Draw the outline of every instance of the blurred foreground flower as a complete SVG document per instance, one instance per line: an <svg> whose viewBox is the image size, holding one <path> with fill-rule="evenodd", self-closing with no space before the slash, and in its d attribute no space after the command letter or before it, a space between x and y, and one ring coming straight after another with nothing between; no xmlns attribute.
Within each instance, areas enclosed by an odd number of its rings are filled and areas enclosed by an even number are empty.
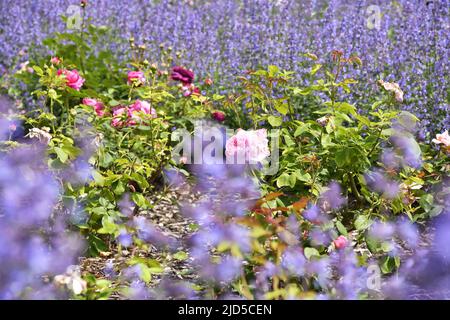
<svg viewBox="0 0 450 320"><path fill-rule="evenodd" d="M82 248L82 243L80 238L66 229L65 217L54 209L59 199L60 190L57 182L45 163L45 150L42 146L34 144L29 146L16 149L0 158L0 243L5 244L0 246L0 299L53 299L61 297L62 291L57 289L48 279L65 272L67 267L77 262L77 258ZM83 283L71 281L71 286L78 292Z"/></svg>

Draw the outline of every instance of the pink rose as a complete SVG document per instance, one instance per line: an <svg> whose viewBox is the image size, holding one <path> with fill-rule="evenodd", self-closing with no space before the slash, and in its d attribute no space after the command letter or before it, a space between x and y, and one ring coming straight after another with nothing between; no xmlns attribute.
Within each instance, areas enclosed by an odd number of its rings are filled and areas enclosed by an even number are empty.
<svg viewBox="0 0 450 320"><path fill-rule="evenodd" d="M130 106L129 105L128 112L129 119L128 124L129 126L138 124L136 123L142 120L141 115L142 114L146 114L151 115L151 118L156 118L157 116L156 110L152 108L148 102L139 100L136 100L135 103Z"/></svg>
<svg viewBox="0 0 450 320"><path fill-rule="evenodd" d="M105 107L102 102L95 99L88 98L84 98L82 101L83 104L93 107L96 113L99 117L101 117L105 115Z"/></svg>
<svg viewBox="0 0 450 320"><path fill-rule="evenodd" d="M433 143L437 144L441 144L445 146L446 147L450 147L450 136L448 132L448 130L447 130L441 134L437 134L435 139L432 140Z"/></svg>
<svg viewBox="0 0 450 320"><path fill-rule="evenodd" d="M52 57L50 60L51 64L55 65L59 65L61 62L61 60L57 57Z"/></svg>
<svg viewBox="0 0 450 320"><path fill-rule="evenodd" d="M225 113L224 113L220 111L216 111L212 113L212 117L217 121L219 122L223 122L225 119Z"/></svg>
<svg viewBox="0 0 450 320"><path fill-rule="evenodd" d="M183 96L188 97L192 95L201 95L200 89L194 85L192 84L188 85L183 85L182 88L183 92Z"/></svg>
<svg viewBox="0 0 450 320"><path fill-rule="evenodd" d="M270 155L270 152L268 146L267 132L265 129L261 129L254 131L247 131L239 129L236 135L232 136L226 143L226 151L225 153L227 158L233 158L237 156L238 161L241 161L245 159L245 162L254 163L260 162Z"/></svg>
<svg viewBox="0 0 450 320"><path fill-rule="evenodd" d="M66 85L78 91L80 90L80 89L83 85L85 81L85 79L80 76L77 70L74 70L70 71L65 69L61 69L56 73L59 75L64 75L66 80Z"/></svg>
<svg viewBox="0 0 450 320"><path fill-rule="evenodd" d="M122 127L125 123L124 119L124 115L127 115L127 108L124 106L119 106L113 109L113 118L111 123L113 127Z"/></svg>
<svg viewBox="0 0 450 320"><path fill-rule="evenodd" d="M341 249L345 248L348 244L348 241L346 237L342 235L333 241L333 243L336 249Z"/></svg>
<svg viewBox="0 0 450 320"><path fill-rule="evenodd" d="M142 121L143 115L151 115L151 118L157 118L157 113L155 109L151 107L149 103L145 101L137 100L133 104L128 107L122 106L116 107L113 111L113 116L112 125L115 127L120 127L125 125L129 126L133 126L137 124Z"/></svg>
<svg viewBox="0 0 450 320"><path fill-rule="evenodd" d="M145 83L145 76L143 72L141 71L130 71L128 74L127 79L128 77L128 85L130 85L134 83L138 84L142 84Z"/></svg>

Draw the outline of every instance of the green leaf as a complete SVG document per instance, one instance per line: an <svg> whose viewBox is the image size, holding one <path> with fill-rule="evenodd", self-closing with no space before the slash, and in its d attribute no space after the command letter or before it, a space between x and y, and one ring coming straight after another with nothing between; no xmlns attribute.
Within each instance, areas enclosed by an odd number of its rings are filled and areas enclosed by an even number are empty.
<svg viewBox="0 0 450 320"><path fill-rule="evenodd" d="M311 179L311 175L309 173L305 173L303 172L299 169L297 169L294 173L293 175L295 175L296 179L303 182L309 182Z"/></svg>
<svg viewBox="0 0 450 320"><path fill-rule="evenodd" d="M283 115L286 115L288 112L288 107L287 103L279 102L275 104L275 109Z"/></svg>
<svg viewBox="0 0 450 320"><path fill-rule="evenodd" d="M108 248L107 244L103 240L96 236L91 233L87 238L89 245L89 254L92 256L96 256L100 253L98 252L103 252L108 250Z"/></svg>
<svg viewBox="0 0 450 320"><path fill-rule="evenodd" d="M176 260L183 261L187 259L188 258L188 254L186 252L182 251L178 251L178 252L173 255L173 256Z"/></svg>
<svg viewBox="0 0 450 320"><path fill-rule="evenodd" d="M66 162L68 159L68 155L62 148L56 147L55 146L54 150L57 155L58 159L63 163L67 163Z"/></svg>
<svg viewBox="0 0 450 320"><path fill-rule="evenodd" d="M108 216L104 216L102 220L102 229L101 227L98 231L98 233L103 234L109 234L113 235L118 229L118 227L114 222L112 218Z"/></svg>
<svg viewBox="0 0 450 320"><path fill-rule="evenodd" d="M283 122L282 118L280 117L276 117L271 115L271 116L268 117L268 121L271 126L274 127L280 126Z"/></svg>
<svg viewBox="0 0 450 320"><path fill-rule="evenodd" d="M294 133L294 137L298 137L299 136L305 132L306 132L310 129L310 125L302 122L300 123L299 123L297 128L296 129Z"/></svg>
<svg viewBox="0 0 450 320"><path fill-rule="evenodd" d="M366 215L359 215L356 219L354 223L355 228L358 230L364 230L368 228L372 224L372 220Z"/></svg>
<svg viewBox="0 0 450 320"><path fill-rule="evenodd" d="M308 87L304 88L295 88L293 91L294 94L296 95L300 94L301 95L307 95L311 94L314 90L315 89L311 87Z"/></svg>
<svg viewBox="0 0 450 320"><path fill-rule="evenodd" d="M133 193L132 195L132 199L136 204L138 206L141 208L143 208L147 207L147 201L143 195L139 193Z"/></svg>
<svg viewBox="0 0 450 320"><path fill-rule="evenodd" d="M322 65L323 64L315 64L311 69L310 74L313 75L314 75L321 69Z"/></svg>
<svg viewBox="0 0 450 320"><path fill-rule="evenodd" d="M100 186L103 186L105 182L105 179L98 171L94 170L92 172L92 176L96 184Z"/></svg>
<svg viewBox="0 0 450 320"><path fill-rule="evenodd" d="M290 186L288 187L294 188L295 185L297 180L297 176L296 176L295 172L291 174L284 172L277 180L277 186L280 188L286 186Z"/></svg>
<svg viewBox="0 0 450 320"><path fill-rule="evenodd" d="M352 163L352 157L351 150L348 148L341 148L335 152L335 159L336 165L340 168L346 167L351 165Z"/></svg>
<svg viewBox="0 0 450 320"><path fill-rule="evenodd" d="M345 227L340 221L336 221L335 226L336 224L336 227L340 233L341 234L345 236L349 235L348 234L348 233Z"/></svg>
<svg viewBox="0 0 450 320"><path fill-rule="evenodd" d="M44 73L42 69L38 66L34 66L32 67L38 76L42 77Z"/></svg>
<svg viewBox="0 0 450 320"><path fill-rule="evenodd" d="M148 283L150 282L152 278L150 269L144 264L139 264L139 266L141 270L140 275L139 275L142 281L146 282L144 283Z"/></svg>
<svg viewBox="0 0 450 320"><path fill-rule="evenodd" d="M273 77L279 73L279 68L277 66L273 65L269 65L268 68L269 73L269 77Z"/></svg>
<svg viewBox="0 0 450 320"><path fill-rule="evenodd" d="M109 106L114 107L119 105L121 103L117 101L113 99L114 100L110 100L108 104Z"/></svg>
<svg viewBox="0 0 450 320"><path fill-rule="evenodd" d="M312 257L317 256L315 257L320 257L320 254L317 249L310 247L305 247L304 250L304 254L305 256L309 261Z"/></svg>

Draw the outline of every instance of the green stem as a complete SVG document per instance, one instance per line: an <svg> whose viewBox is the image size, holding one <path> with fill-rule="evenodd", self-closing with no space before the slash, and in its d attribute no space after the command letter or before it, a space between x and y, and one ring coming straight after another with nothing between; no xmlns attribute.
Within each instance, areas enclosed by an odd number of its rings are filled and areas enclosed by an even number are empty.
<svg viewBox="0 0 450 320"><path fill-rule="evenodd" d="M348 174L348 178L350 183L350 185L352 192L356 199L357 199L358 203L362 203L362 198L357 188L356 183L354 179L354 178L353 174L349 172Z"/></svg>
<svg viewBox="0 0 450 320"><path fill-rule="evenodd" d="M369 152L368 151L367 158L369 158L369 157L375 150L378 145L379 141L381 137L382 131L382 129L380 129L378 133L378 135L376 140L373 146Z"/></svg>

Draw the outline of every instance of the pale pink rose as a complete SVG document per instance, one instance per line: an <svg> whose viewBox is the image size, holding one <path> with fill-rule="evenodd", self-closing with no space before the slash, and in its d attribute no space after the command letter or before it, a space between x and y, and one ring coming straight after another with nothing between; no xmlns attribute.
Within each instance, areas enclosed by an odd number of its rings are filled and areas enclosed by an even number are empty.
<svg viewBox="0 0 450 320"><path fill-rule="evenodd" d="M61 62L61 60L57 57L52 57L50 60L51 64L55 65L59 65Z"/></svg>
<svg viewBox="0 0 450 320"><path fill-rule="evenodd" d="M95 99L89 98L84 98L82 101L83 104L93 107L96 113L99 117L101 117L105 115L105 107L102 102Z"/></svg>
<svg viewBox="0 0 450 320"><path fill-rule="evenodd" d="M113 111L113 118L111 124L115 127L120 127L124 125L125 123L124 117L127 115L127 108L123 106L117 106Z"/></svg>
<svg viewBox="0 0 450 320"><path fill-rule="evenodd" d="M379 80L378 82L386 91L393 92L395 97L395 100L398 102L403 102L403 96L404 94L400 87L397 83L393 83L382 81L384 80Z"/></svg>
<svg viewBox="0 0 450 320"><path fill-rule="evenodd" d="M342 235L333 241L333 243L336 249L341 249L345 248L348 244L348 239L344 236Z"/></svg>
<svg viewBox="0 0 450 320"><path fill-rule="evenodd" d="M226 143L226 149L225 153L227 158L232 158L237 157L237 161L245 159L246 162L255 163L260 162L271 155L268 146L267 131L264 129L246 131L241 129L239 129L236 134L229 139Z"/></svg>
<svg viewBox="0 0 450 320"><path fill-rule="evenodd" d="M445 146L446 147L450 147L450 136L448 132L448 130L447 130L441 134L437 134L435 139L432 140L433 143L437 144L441 144Z"/></svg>
<svg viewBox="0 0 450 320"><path fill-rule="evenodd" d="M141 120L142 116L142 114L146 114L151 115L152 118L156 118L157 116L156 110L152 108L148 102L139 100L136 100L135 103L128 107L128 115L130 119L128 122L128 125L135 125Z"/></svg>
<svg viewBox="0 0 450 320"><path fill-rule="evenodd" d="M83 85L85 81L85 79L80 76L77 70L74 70L70 71L65 69L61 69L56 73L59 75L64 75L66 80L66 85L78 91L80 90L80 89Z"/></svg>
<svg viewBox="0 0 450 320"><path fill-rule="evenodd" d="M128 77L128 85L130 85L134 83L144 83L145 81L145 76L143 72L141 71L130 71L128 74L127 79Z"/></svg>

